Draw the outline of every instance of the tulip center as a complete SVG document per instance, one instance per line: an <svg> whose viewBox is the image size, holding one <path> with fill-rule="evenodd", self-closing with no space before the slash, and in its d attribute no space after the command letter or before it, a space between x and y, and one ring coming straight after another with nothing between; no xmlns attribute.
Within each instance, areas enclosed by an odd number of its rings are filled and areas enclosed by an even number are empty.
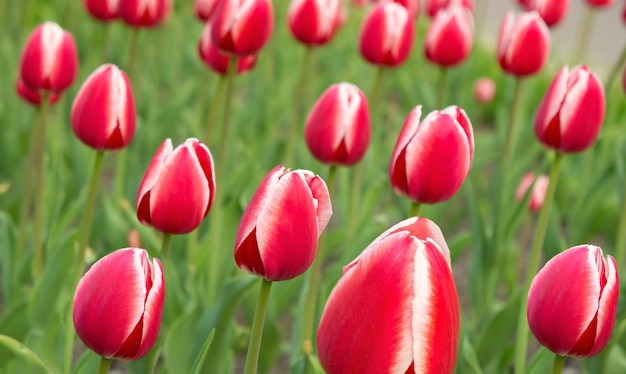
<svg viewBox="0 0 626 374"><path fill-rule="evenodd" d="M238 248L238 249L235 253L235 259L238 266L254 274L265 274L265 270L263 262L260 256L256 234L256 227L242 243Z"/></svg>
<svg viewBox="0 0 626 374"><path fill-rule="evenodd" d="M573 356L577 356L586 357L592 349L594 345L596 337L597 325L597 312L592 321L573 347L569 350L568 354Z"/></svg>
<svg viewBox="0 0 626 374"><path fill-rule="evenodd" d="M552 118L552 119L546 128L545 133L545 139L546 143L554 147L559 147L561 142L561 134L560 123L559 112Z"/></svg>

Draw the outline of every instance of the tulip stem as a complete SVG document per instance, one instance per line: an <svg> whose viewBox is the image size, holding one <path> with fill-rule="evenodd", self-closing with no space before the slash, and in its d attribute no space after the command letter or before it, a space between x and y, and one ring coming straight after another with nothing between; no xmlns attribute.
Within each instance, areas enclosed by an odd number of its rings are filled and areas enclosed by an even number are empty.
<svg viewBox="0 0 626 374"><path fill-rule="evenodd" d="M416 202L412 202L411 208L410 210L409 217L414 217L418 216L419 211L421 206L421 204Z"/></svg>
<svg viewBox="0 0 626 374"><path fill-rule="evenodd" d="M624 262L626 258L626 198L626 192L622 192L622 205L618 227L617 232L617 236L615 244L615 259L618 266L623 266ZM626 179L624 182L626 183Z"/></svg>
<svg viewBox="0 0 626 374"><path fill-rule="evenodd" d="M272 282L262 278L261 285L254 316L249 343L244 372L246 374L256 374L261 343L265 316L272 284Z"/></svg>
<svg viewBox="0 0 626 374"><path fill-rule="evenodd" d="M85 213L79 239L78 250L80 271L82 272L82 267L83 263L80 256L84 256L84 251L88 245L93 214L95 203L95 198L104 156L104 151L98 151L96 154L94 164L92 171L92 176L89 188L88 197Z"/></svg>
<svg viewBox="0 0 626 374"><path fill-rule="evenodd" d="M171 239L172 235L170 234L163 234L161 248L161 255L164 259L168 258Z"/></svg>
<svg viewBox="0 0 626 374"><path fill-rule="evenodd" d="M520 374L525 372L525 368L528 340L528 326L526 317L528 302L527 294L531 283L538 268L548 224L551 208L554 199L561 161L562 157L562 153L556 152L553 162L551 173L549 179L550 180L543 205L540 211L528 265L524 287L521 293L521 304L519 309L515 350L515 373Z"/></svg>
<svg viewBox="0 0 626 374"><path fill-rule="evenodd" d="M552 374L561 374L566 360L566 356L555 355L552 371Z"/></svg>
<svg viewBox="0 0 626 374"><path fill-rule="evenodd" d="M623 67L626 60L626 45L625 45L618 59L610 72L604 85L606 94L608 96L611 88L613 84Z"/></svg>
<svg viewBox="0 0 626 374"><path fill-rule="evenodd" d="M301 349L307 355L312 352L312 344L313 332L315 323L317 300L322 269L322 265L324 261L327 234L322 234L319 240L317 253L312 264L309 274L309 280L306 295L302 321ZM337 166L333 165L329 167L328 182L329 195L332 199L334 195L334 186Z"/></svg>
<svg viewBox="0 0 626 374"><path fill-rule="evenodd" d="M583 24L579 38L578 50L576 56L575 63L582 63L585 57L587 46L588 46L591 32L591 28L595 14L596 12L588 5L585 14Z"/></svg>
<svg viewBox="0 0 626 374"><path fill-rule="evenodd" d="M440 72L439 93L438 96L437 109L439 110L443 108L444 104L446 90L447 84L448 68L444 66L440 68Z"/></svg>
<svg viewBox="0 0 626 374"><path fill-rule="evenodd" d="M223 91L227 80L226 78L220 75L212 100L209 110L208 116L206 124L206 129L204 141L204 145L210 146L211 138L214 131L215 124L215 120L221 100ZM218 146L222 147L225 145L221 144Z"/></svg>
<svg viewBox="0 0 626 374"><path fill-rule="evenodd" d="M302 104L307 74L313 55L313 48L307 46L305 49L304 56L302 62L300 73L295 90L293 107L289 130L289 136L287 140L287 144L284 158L285 162L285 166L290 167L294 160L295 144L297 140L299 127L300 111Z"/></svg>
<svg viewBox="0 0 626 374"><path fill-rule="evenodd" d="M33 278L37 279L42 271L43 265L43 224L45 172L45 168L44 163L45 159L46 143L47 119L49 106L49 97L48 93L43 93L41 99L41 120L39 124L39 128L35 130L38 134L37 146L35 158L35 187L34 226L35 230L34 237L33 262Z"/></svg>
<svg viewBox="0 0 626 374"><path fill-rule="evenodd" d="M107 374L111 365L112 361L112 359L108 359L104 357L101 357L101 358L98 370L98 374Z"/></svg>

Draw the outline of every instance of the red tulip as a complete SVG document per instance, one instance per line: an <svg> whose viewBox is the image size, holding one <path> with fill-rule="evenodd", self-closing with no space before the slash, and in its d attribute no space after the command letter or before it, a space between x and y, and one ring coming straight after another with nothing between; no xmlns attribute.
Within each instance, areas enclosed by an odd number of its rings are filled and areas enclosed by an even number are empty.
<svg viewBox="0 0 626 374"><path fill-rule="evenodd" d="M116 19L118 16L118 4L121 0L84 0L85 7L90 14L95 18L101 21L110 21Z"/></svg>
<svg viewBox="0 0 626 374"><path fill-rule="evenodd" d="M473 13L474 5L474 0L426 0L426 11L429 17L433 17L441 10L447 8L452 5L456 4L460 5L465 8L469 11Z"/></svg>
<svg viewBox="0 0 626 374"><path fill-rule="evenodd" d="M86 145L99 151L107 149L120 149L126 147L133 138L135 131L136 112L131 85L126 74L113 64L104 64L94 71L85 81L76 96L72 107L71 118L72 128L76 136Z"/></svg>
<svg viewBox="0 0 626 374"><path fill-rule="evenodd" d="M218 4L213 20L212 39L215 46L224 52L242 56L257 54L260 50L267 42L273 30L274 23L273 16L273 8L270 0L221 0Z"/></svg>
<svg viewBox="0 0 626 374"><path fill-rule="evenodd" d="M527 316L530 329L539 342L554 353L563 356L567 355L584 358L596 355L606 346L614 327L619 289L617 266L613 257L604 258L601 248L591 245L581 245L568 249L549 260L534 278L529 290Z"/></svg>
<svg viewBox="0 0 626 374"><path fill-rule="evenodd" d="M193 231L209 213L215 194L215 179L213 158L208 148L196 139L190 138L174 150L170 139L166 139L159 148L153 158L140 184L136 200L137 216L142 224L152 226L159 231L168 234L184 234Z"/></svg>
<svg viewBox="0 0 626 374"><path fill-rule="evenodd" d="M421 111L421 106L417 106L409 114L404 123L393 152L389 169L389 176L393 188L399 195L406 195L416 202L431 204L440 202L450 199L458 190L469 173L473 159L474 151L474 139L472 126L468 117L461 108L454 106L432 112L420 123Z"/></svg>
<svg viewBox="0 0 626 374"><path fill-rule="evenodd" d="M207 22L204 27L198 47L198 50L200 57L205 64L218 74L225 76L227 73L231 57L227 54L225 54L218 50L213 43L211 37L211 23ZM242 57L238 57L236 73L241 74L253 69L257 60L257 55L249 55Z"/></svg>
<svg viewBox="0 0 626 374"><path fill-rule="evenodd" d="M556 75L543 98L536 115L534 125L535 133L540 142L546 146L564 153L571 153L584 151L595 142L604 120L606 103L604 90L599 78L584 65L579 65L570 71L566 65Z"/></svg>
<svg viewBox="0 0 626 374"><path fill-rule="evenodd" d="M251 200L243 215L236 235L234 257L237 264L241 269L271 281L278 281L291 279L305 272L313 262L317 250L318 238L328 223L332 214L331 202L325 182L318 176L307 170L290 171L281 166L276 166L263 180Z"/></svg>
<svg viewBox="0 0 626 374"><path fill-rule="evenodd" d="M215 11L219 1L217 0L194 0L194 13L198 19L205 22L209 20Z"/></svg>
<svg viewBox="0 0 626 374"><path fill-rule="evenodd" d="M473 40L473 17L470 11L458 4L454 4L438 12L431 23L424 44L426 58L433 63L443 66L451 66L460 63L466 59L471 51Z"/></svg>
<svg viewBox="0 0 626 374"><path fill-rule="evenodd" d="M20 64L20 77L24 84L33 90L38 91L42 90L59 92L65 90L74 82L78 68L78 57L74 40L70 33L62 29L57 23L47 21L37 26L31 34L22 53Z"/></svg>
<svg viewBox="0 0 626 374"><path fill-rule="evenodd" d="M556 26L566 15L569 7L569 0L517 0L524 7L526 11L537 11L548 27Z"/></svg>
<svg viewBox="0 0 626 374"><path fill-rule="evenodd" d="M119 0L118 11L119 17L127 24L134 27L150 27L155 26L165 20L171 11L171 0Z"/></svg>
<svg viewBox="0 0 626 374"><path fill-rule="evenodd" d="M73 311L73 323L78 336L91 350L104 357L126 360L136 360L147 354L156 341L160 328L165 286L161 263L155 258L151 263L146 250L138 248L125 248L116 251L102 258L91 267L79 282L74 296Z"/></svg>
<svg viewBox="0 0 626 374"><path fill-rule="evenodd" d="M315 158L324 163L328 164L351 165L357 163L364 155L369 145L371 132L370 125L370 119L367 101L365 96L357 86L349 83L334 84L326 90L315 104L308 116L305 127L305 139L308 147Z"/></svg>
<svg viewBox="0 0 626 374"><path fill-rule="evenodd" d="M329 296L322 314L317 337L317 345L320 361L327 374L365 373L452 373L454 369L459 331L459 304L450 264L449 250L440 229L431 221L425 218L413 217L394 226L378 237L352 262L343 268L343 274Z"/></svg>
<svg viewBox="0 0 626 374"><path fill-rule="evenodd" d="M475 82L474 87L474 96L477 101L484 104L488 103L492 101L495 95L496 91L496 86L495 82L491 79L487 77L481 77Z"/></svg>
<svg viewBox="0 0 626 374"><path fill-rule="evenodd" d="M612 5L615 1L616 0L586 0L586 1L589 6L596 7L607 7Z"/></svg>
<svg viewBox="0 0 626 374"><path fill-rule="evenodd" d="M377 3L370 13L367 16L362 25L361 29L359 46L361 54L366 60L373 64L393 67L402 64L408 57L412 47L414 35L414 24L413 20L405 7L393 2L382 1Z"/></svg>
<svg viewBox="0 0 626 374"><path fill-rule="evenodd" d="M535 179L535 175L533 172L529 172L525 174L518 187L515 194L515 200L520 201L523 199L531 185L533 186L528 207L530 212L536 212L540 211L543 205L549 182L549 177L546 175L540 175Z"/></svg>
<svg viewBox="0 0 626 374"><path fill-rule="evenodd" d="M292 35L299 41L306 45L322 45L328 42L334 35L341 23L343 13L341 0L292 0L288 10L288 22Z"/></svg>
<svg viewBox="0 0 626 374"><path fill-rule="evenodd" d="M550 43L550 35L549 30L543 20L536 11L522 13L517 18L512 12L508 12L504 19L500 29L498 41L497 54L500 65L504 71L510 74L518 76L525 76L534 74L541 70L545 64L549 53Z"/></svg>
<svg viewBox="0 0 626 374"><path fill-rule="evenodd" d="M16 90L19 96L26 101L35 106L39 107L41 105L42 95L38 90L32 89L25 84L21 78L18 78L16 85ZM61 98L61 93L54 92L50 92L48 98L48 102L50 106L54 104Z"/></svg>

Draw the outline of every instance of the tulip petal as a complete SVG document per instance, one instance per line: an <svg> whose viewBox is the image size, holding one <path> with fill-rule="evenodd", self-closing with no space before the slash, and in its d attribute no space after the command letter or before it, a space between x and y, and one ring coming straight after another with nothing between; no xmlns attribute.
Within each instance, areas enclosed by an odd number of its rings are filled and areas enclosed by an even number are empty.
<svg viewBox="0 0 626 374"><path fill-rule="evenodd" d="M150 265L152 285L148 290L147 297L145 303L145 309L143 317L143 324L142 339L136 357L143 357L153 346L157 339L161 324L162 310L164 299L165 288L163 271L161 262L156 257Z"/></svg>
<svg viewBox="0 0 626 374"><path fill-rule="evenodd" d="M168 138L163 141L153 157L140 184L136 198L137 216L139 221L143 224L152 225L152 220L150 208L150 192L158 180L162 171L165 162L169 157L173 151L172 140Z"/></svg>
<svg viewBox="0 0 626 374"><path fill-rule="evenodd" d="M602 277L606 276L606 283L602 289L599 301L599 306L597 316L597 331L593 348L589 353L589 357L598 354L607 344L611 336L615 324L619 292L619 282L616 262L612 256L608 256L608 260L601 259L606 265ZM602 256L600 251L600 256Z"/></svg>
<svg viewBox="0 0 626 374"><path fill-rule="evenodd" d="M296 170L295 173L300 173L306 181L311 191L313 199L316 203L316 214L318 221L318 236L321 235L323 231L326 227L333 213L330 196L326 184L323 179L309 171L305 170Z"/></svg>

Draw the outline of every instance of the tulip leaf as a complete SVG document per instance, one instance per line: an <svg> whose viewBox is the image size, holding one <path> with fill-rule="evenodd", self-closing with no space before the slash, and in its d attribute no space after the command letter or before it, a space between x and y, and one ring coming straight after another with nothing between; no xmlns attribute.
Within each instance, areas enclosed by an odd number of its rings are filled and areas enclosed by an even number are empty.
<svg viewBox="0 0 626 374"><path fill-rule="evenodd" d="M319 360L315 357L311 355L306 355L294 363L291 368L290 373L293 374L324 374L325 372L321 366Z"/></svg>
<svg viewBox="0 0 626 374"><path fill-rule="evenodd" d="M74 374L89 374L96 373L99 367L100 362L100 358L97 354L90 350L86 350L81 356L78 360L74 366L73 371Z"/></svg>
<svg viewBox="0 0 626 374"><path fill-rule="evenodd" d="M471 371L471 373L479 374L483 373L475 350L471 343L467 337L467 335L464 335L462 343L462 353L464 361L467 365Z"/></svg>
<svg viewBox="0 0 626 374"><path fill-rule="evenodd" d="M26 302L15 305L10 309L4 311L0 320L0 332L13 338L18 340L22 340L26 337L30 327L30 324L25 315L27 315L28 305ZM4 364L8 363L14 356L12 352L4 349L0 349L0 372L3 372Z"/></svg>
<svg viewBox="0 0 626 374"><path fill-rule="evenodd" d="M626 353L622 347L618 344L611 344L604 349L610 349L608 360L608 362L605 366L605 374L620 374L626 372Z"/></svg>
<svg viewBox="0 0 626 374"><path fill-rule="evenodd" d="M503 352L504 348L511 344L510 337L514 336L517 326L517 322L519 310L520 297L518 292L514 297L510 298L509 302L500 310L483 326L481 335L476 346L476 353L482 367L490 366L499 356L494 354L494 352Z"/></svg>
<svg viewBox="0 0 626 374"><path fill-rule="evenodd" d="M551 372L551 370L554 360L554 353L553 353L542 346L536 353L531 360L528 367L528 374L536 374L547 373Z"/></svg>
<svg viewBox="0 0 626 374"><path fill-rule="evenodd" d="M215 329L212 329L210 333L200 351L195 361L191 370L191 374L201 374L201 369L207 354L212 342L215 335Z"/></svg>
<svg viewBox="0 0 626 374"><path fill-rule="evenodd" d="M44 370L47 373L53 373L44 362L40 359L38 355L26 346L20 342L6 335L0 334L0 344L13 352L24 359L28 362L37 366Z"/></svg>

